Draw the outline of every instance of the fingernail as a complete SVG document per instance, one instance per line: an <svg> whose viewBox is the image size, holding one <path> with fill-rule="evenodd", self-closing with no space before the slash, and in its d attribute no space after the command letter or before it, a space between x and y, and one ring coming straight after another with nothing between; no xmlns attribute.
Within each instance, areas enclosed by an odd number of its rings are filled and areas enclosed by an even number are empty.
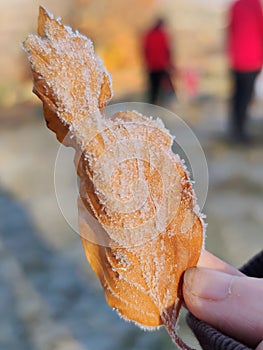
<svg viewBox="0 0 263 350"><path fill-rule="evenodd" d="M184 275L184 287L186 292L191 294L200 298L214 300L221 300L227 297L231 292L231 286L234 276L229 275L224 273L209 269L200 267L198 268L191 268L186 271Z"/></svg>

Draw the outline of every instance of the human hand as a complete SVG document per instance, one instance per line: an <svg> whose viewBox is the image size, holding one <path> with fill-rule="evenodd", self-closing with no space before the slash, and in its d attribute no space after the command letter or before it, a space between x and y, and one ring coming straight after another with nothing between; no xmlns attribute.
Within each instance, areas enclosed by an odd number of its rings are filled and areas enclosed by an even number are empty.
<svg viewBox="0 0 263 350"><path fill-rule="evenodd" d="M206 322L217 329L230 336L258 350L263 350L263 279L247 277L239 271L206 251L203 251L199 260L198 267L188 269L184 274L183 293L184 299L186 306L191 313L201 320Z"/></svg>

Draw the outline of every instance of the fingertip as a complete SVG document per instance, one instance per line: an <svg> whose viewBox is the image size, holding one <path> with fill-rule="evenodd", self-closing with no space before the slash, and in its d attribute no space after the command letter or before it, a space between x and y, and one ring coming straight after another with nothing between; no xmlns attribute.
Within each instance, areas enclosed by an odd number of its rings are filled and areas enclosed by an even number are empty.
<svg viewBox="0 0 263 350"><path fill-rule="evenodd" d="M195 316L204 320L210 319L211 313L213 313L213 308L215 311L215 305L222 302L229 295L231 283L231 279L235 278L234 276L213 270L205 268L199 267L191 268L186 271L184 275L183 292L184 302L188 310L195 315Z"/></svg>
<svg viewBox="0 0 263 350"><path fill-rule="evenodd" d="M199 319L204 321L232 336L254 346L260 340L260 334L263 334L263 325L261 317L263 310L262 304L263 280L241 276L230 275L207 268L198 267L187 270L184 275L183 291L184 301L188 310Z"/></svg>
<svg viewBox="0 0 263 350"><path fill-rule="evenodd" d="M215 300L221 300L225 298L229 293L231 281L235 276L230 275L214 270L206 268L199 267L197 268L192 268L187 270L184 277L184 283L186 292L191 294L197 297L202 299Z"/></svg>

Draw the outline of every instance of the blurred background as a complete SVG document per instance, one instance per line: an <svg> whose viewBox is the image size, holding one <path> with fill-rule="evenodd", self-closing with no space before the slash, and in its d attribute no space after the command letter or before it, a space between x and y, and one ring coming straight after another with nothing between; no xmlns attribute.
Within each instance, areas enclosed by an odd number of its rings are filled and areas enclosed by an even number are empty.
<svg viewBox="0 0 263 350"><path fill-rule="evenodd" d="M227 0L69 0L1 0L0 7L0 243L0 348L7 350L136 350L175 349L164 330L152 333L143 332L133 325L122 321L107 305L97 279L86 262L80 240L64 219L57 204L53 180L54 165L59 146L54 136L46 127L43 119L41 102L32 94L31 75L25 53L21 50L21 44L28 34L36 32L39 5L44 6L57 17L62 17L64 22L94 40L96 53L101 57L112 76L115 95L113 102L130 101L146 101L146 78L141 49L141 37L158 16L165 17L172 47L176 73L173 78L177 99L168 99L166 106L188 123L198 137L206 156L209 170L209 190L204 210L208 222L206 248L223 259L236 266L240 266L262 248L263 204L263 100L260 93L256 95L250 110L249 129L255 140L252 146L236 146L226 140L229 98L231 85L225 51L226 12L231 1ZM180 332L189 344L199 348L182 318Z"/></svg>

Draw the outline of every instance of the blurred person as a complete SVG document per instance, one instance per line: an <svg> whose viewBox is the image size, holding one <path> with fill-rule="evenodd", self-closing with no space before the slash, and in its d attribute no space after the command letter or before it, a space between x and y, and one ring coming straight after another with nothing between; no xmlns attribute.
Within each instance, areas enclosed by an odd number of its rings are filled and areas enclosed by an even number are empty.
<svg viewBox="0 0 263 350"><path fill-rule="evenodd" d="M170 42L165 27L165 23L163 19L159 19L154 23L153 27L148 30L144 36L143 41L143 52L148 78L148 83L149 103L153 104L157 103L159 98L162 91L166 91L171 94L175 93L171 78L171 74L174 69L172 64Z"/></svg>
<svg viewBox="0 0 263 350"><path fill-rule="evenodd" d="M261 70L263 62L263 14L261 0L236 0L231 6L229 12L229 22L227 34L229 63L232 72L233 84L233 95L231 100L230 123L230 135L233 141L240 143L246 143L250 141L246 131L246 128L248 108L252 100L254 89L256 79Z"/></svg>
<svg viewBox="0 0 263 350"><path fill-rule="evenodd" d="M254 349L259 350L263 350L263 250L253 258L239 270L238 270L224 262L207 251L203 251L199 260L198 267L189 269L184 273L183 291L184 301L187 307L190 312L187 316L187 322L196 336L204 350L249 350Z"/></svg>

